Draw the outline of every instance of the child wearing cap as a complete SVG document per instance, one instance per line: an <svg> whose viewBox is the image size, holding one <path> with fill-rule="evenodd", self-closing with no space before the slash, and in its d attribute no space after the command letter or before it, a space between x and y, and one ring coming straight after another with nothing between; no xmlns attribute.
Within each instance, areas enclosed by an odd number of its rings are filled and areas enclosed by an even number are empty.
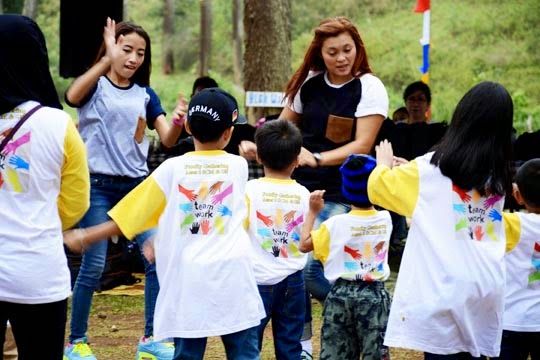
<svg viewBox="0 0 540 360"><path fill-rule="evenodd" d="M256 130L255 139L257 146L257 160L264 166L264 177L248 181L246 188L246 196L248 203L248 217L247 226L253 247L253 258L255 276L266 311L266 316L258 327L259 341L259 349L262 349L263 335L266 326L271 319L275 354L277 360L300 360L302 347L300 342L304 326L306 301L303 271L307 261L307 255L299 251L300 233L304 217L308 210L310 192L304 187L291 178L292 171L298 166L298 159L302 146L302 136L299 129L292 122L285 120L276 120L265 123Z"/></svg>
<svg viewBox="0 0 540 360"><path fill-rule="evenodd" d="M389 212L385 210L377 211L369 200L367 193L367 180L376 163L374 158L367 155L351 154L340 168L342 179L342 194L350 202L352 210L348 213L334 216L323 222L317 230L312 231L317 215L324 208L323 191L314 191L310 197L310 208L301 231L300 250L304 252L313 251L313 256L324 264L324 276L334 285L324 303L320 359L359 359L361 355L363 359L386 359L389 355L388 349L383 343L391 300L384 284L390 274L388 262L388 254L392 223Z"/></svg>
<svg viewBox="0 0 540 360"><path fill-rule="evenodd" d="M90 228L65 233L64 242L73 250L81 250L105 234L123 233L128 239L150 227L159 226L153 246L161 289L158 296L154 321L156 339L174 338L175 346L174 359L186 358L203 359L208 336L221 336L228 359L260 359L257 338L257 327L266 314L257 288L249 255L251 247L248 235L243 225L248 212L244 196L248 175L248 167L245 159L222 151L230 139L238 113L236 100L222 89L208 88L195 95L189 104L186 128L194 139L195 151L164 161L146 180L133 190L108 213L113 221Z"/></svg>

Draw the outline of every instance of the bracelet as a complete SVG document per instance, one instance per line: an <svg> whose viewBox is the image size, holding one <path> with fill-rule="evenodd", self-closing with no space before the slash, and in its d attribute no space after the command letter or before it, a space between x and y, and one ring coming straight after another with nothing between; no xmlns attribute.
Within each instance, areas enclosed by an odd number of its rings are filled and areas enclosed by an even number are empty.
<svg viewBox="0 0 540 360"><path fill-rule="evenodd" d="M183 115L182 118L179 119L174 117L172 120L172 124L173 124L180 127L184 124L187 118L186 119L186 115Z"/></svg>

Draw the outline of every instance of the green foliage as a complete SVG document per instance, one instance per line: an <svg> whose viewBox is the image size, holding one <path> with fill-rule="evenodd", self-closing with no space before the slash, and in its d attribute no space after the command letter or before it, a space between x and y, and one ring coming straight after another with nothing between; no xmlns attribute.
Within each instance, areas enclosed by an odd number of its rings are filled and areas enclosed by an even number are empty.
<svg viewBox="0 0 540 360"><path fill-rule="evenodd" d="M466 91L479 81L490 80L502 83L512 95L515 103L515 124L518 134L527 130L526 120L531 117L532 130L540 128L540 49L536 43L540 35L540 28L537 24L540 5L538 0L501 1L493 0L461 1L440 0L431 2L431 39L429 84L433 92L432 114L435 121L450 121L455 105ZM390 113L403 104L402 93L406 85L421 78L422 50L419 40L422 35L423 15L412 11L417 0L343 0L336 2L312 0L292 0L292 71L298 67L311 40L313 29L326 17L344 15L357 24L366 46L373 71L380 77L386 86L390 101ZM200 0L176 0L174 45L176 72L169 76L161 75L161 37L163 2L156 0L129 0L127 8L128 19L140 24L151 34L153 50L153 64L152 85L160 95L165 109L172 110L178 93L190 94L192 81L197 77L200 24ZM213 45L210 75L216 78L219 84L235 94L242 106L244 90L233 84L232 7L232 0L213 0ZM41 0L37 19L47 38L53 74L58 74L59 50L59 4L57 0ZM72 79L56 77L55 81L61 96ZM5 9L15 6L22 11L22 0L3 0Z"/></svg>

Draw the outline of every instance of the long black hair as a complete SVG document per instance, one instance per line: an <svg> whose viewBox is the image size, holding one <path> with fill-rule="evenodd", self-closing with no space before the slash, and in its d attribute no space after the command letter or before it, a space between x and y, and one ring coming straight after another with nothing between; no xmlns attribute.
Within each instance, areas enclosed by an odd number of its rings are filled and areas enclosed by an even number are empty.
<svg viewBox="0 0 540 360"><path fill-rule="evenodd" d="M451 123L445 135L435 148L435 152L431 160L432 164L439 167L443 175L447 176L460 188L465 190L476 189L482 195L487 194L502 195L511 190L512 177L510 166L510 162L512 155L511 136L513 119L513 102L507 90L501 84L487 81L478 84L471 88L459 102L453 114Z"/></svg>

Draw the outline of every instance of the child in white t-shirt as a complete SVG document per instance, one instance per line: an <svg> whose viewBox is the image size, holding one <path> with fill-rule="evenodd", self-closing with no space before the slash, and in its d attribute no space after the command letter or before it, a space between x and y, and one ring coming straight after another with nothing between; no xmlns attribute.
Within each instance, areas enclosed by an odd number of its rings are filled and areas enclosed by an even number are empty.
<svg viewBox="0 0 540 360"><path fill-rule="evenodd" d="M300 250L304 252L313 251L314 258L320 260L324 266L324 275L333 285L324 303L320 359L343 359L358 360L361 355L363 359L387 359L389 355L388 349L383 343L390 306L390 297L383 283L390 275L388 260L389 241L392 230L392 222L388 210L377 211L368 199L367 192L367 180L376 163L372 156L351 154L340 168L342 179L342 193L352 206L352 210L348 213L334 216L323 222L317 230L311 231L317 216L324 206L323 191L314 191L310 198L310 209L306 217L301 238Z"/></svg>
<svg viewBox="0 0 540 360"><path fill-rule="evenodd" d="M249 173L246 159L222 151L230 139L238 113L236 100L220 88L207 88L195 95L189 104L186 128L194 139L195 151L165 161L144 181L127 195L108 213L112 221L85 229L75 230L65 235L65 243L74 250L86 247L98 239L122 232L128 239L151 227L159 226L154 245L160 289L156 305L154 337L158 340L173 338L175 346L174 359L203 358L208 336L221 336L228 359L259 359L257 327L265 316L264 308L256 284L250 257L251 245L243 223L248 215L244 193Z"/></svg>
<svg viewBox="0 0 540 360"><path fill-rule="evenodd" d="M290 177L292 172L298 165L298 159L302 146L302 136L295 124L287 120L276 120L265 123L256 130L255 139L257 146L257 159L264 166L264 177L249 181L246 187L246 196L248 203L248 231L253 247L253 255L254 271L260 294L266 310L266 316L258 327L259 341L259 349L261 349L265 327L271 319L275 354L277 360L299 360L302 349L300 340L303 332L306 301L303 271L308 256L299 251L300 231L309 205L309 191Z"/></svg>
<svg viewBox="0 0 540 360"><path fill-rule="evenodd" d="M513 191L514 197L519 205L524 205L528 213L504 213L504 220L512 230L512 233L519 235L519 242L509 250L511 242L507 241L507 252L505 256L506 268L506 292L505 309L503 319L503 332L501 346L500 360L527 360L530 355L532 359L540 359L540 215L540 163L540 159L534 159L526 162L517 170Z"/></svg>

